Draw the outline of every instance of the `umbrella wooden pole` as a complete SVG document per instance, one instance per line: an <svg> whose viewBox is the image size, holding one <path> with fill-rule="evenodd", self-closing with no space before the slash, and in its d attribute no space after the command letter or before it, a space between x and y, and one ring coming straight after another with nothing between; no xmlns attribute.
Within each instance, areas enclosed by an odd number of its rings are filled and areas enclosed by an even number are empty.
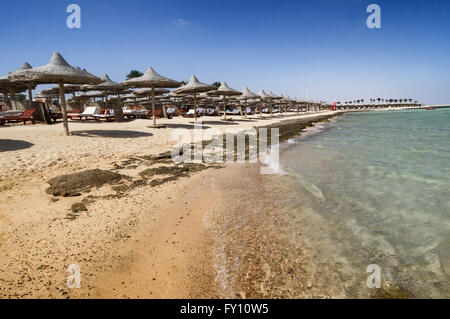
<svg viewBox="0 0 450 319"><path fill-rule="evenodd" d="M245 116L243 117L247 118L248 103L247 99L245 99L245 114L244 112Z"/></svg>
<svg viewBox="0 0 450 319"><path fill-rule="evenodd" d="M155 111L156 113L155 98L155 89L156 88L152 87L152 111L153 125L156 126L156 116Z"/></svg>
<svg viewBox="0 0 450 319"><path fill-rule="evenodd" d="M225 122L227 120L226 113L226 102L225 95L223 95L223 106L224 114L224 118Z"/></svg>
<svg viewBox="0 0 450 319"><path fill-rule="evenodd" d="M196 93L194 93L194 121L198 120L197 119L197 108L196 97Z"/></svg>
<svg viewBox="0 0 450 319"><path fill-rule="evenodd" d="M3 91L4 99L4 103L6 107L11 108L11 104L9 98L7 90L5 90Z"/></svg>
<svg viewBox="0 0 450 319"><path fill-rule="evenodd" d="M28 97L29 103L28 102L29 109L31 109L33 105L32 102L32 94L31 85L28 85L27 88L28 93ZM42 114L43 116L45 115L43 114Z"/></svg>
<svg viewBox="0 0 450 319"><path fill-rule="evenodd" d="M11 109L15 110L17 108L16 103L15 97L15 93L11 87L10 89L11 105ZM13 103L14 101L14 107L13 105L12 101Z"/></svg>
<svg viewBox="0 0 450 319"><path fill-rule="evenodd" d="M259 117L262 117L263 104L263 100L261 98L260 102L260 106Z"/></svg>
<svg viewBox="0 0 450 319"><path fill-rule="evenodd" d="M63 116L63 122L65 133L68 137L69 135L69 131L67 115L66 103L65 96L64 84L63 80L60 80L59 83L59 88L61 99L61 105Z"/></svg>

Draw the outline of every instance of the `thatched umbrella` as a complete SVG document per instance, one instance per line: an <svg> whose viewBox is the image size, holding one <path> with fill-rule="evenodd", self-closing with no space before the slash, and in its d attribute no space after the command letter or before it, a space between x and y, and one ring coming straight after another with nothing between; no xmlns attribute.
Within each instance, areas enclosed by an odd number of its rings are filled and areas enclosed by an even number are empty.
<svg viewBox="0 0 450 319"><path fill-rule="evenodd" d="M153 125L156 126L155 101L155 88L175 88L179 86L180 82L167 78L162 76L157 73L151 67L147 69L144 75L122 82L121 84L127 87L142 88L151 88L152 108L153 121Z"/></svg>
<svg viewBox="0 0 450 319"><path fill-rule="evenodd" d="M246 85L243 90L241 96L238 97L238 99L246 101L245 102L245 109L246 107L245 113L245 117L247 116L248 100L259 98L260 97L256 94L250 91Z"/></svg>
<svg viewBox="0 0 450 319"><path fill-rule="evenodd" d="M5 104L10 106L11 108L12 106L11 102L8 98L8 92L10 98L14 104L14 108L16 108L16 102L15 95L19 93L27 91L27 87L22 85L14 85L8 82L2 82L4 83L0 83L0 91L2 91L4 95L5 103Z"/></svg>
<svg viewBox="0 0 450 319"><path fill-rule="evenodd" d="M136 90L132 93L136 96L149 96L152 94L154 94L156 100L157 99L162 95L168 93L170 93L170 89L158 88L153 89L149 88L142 88L137 90ZM163 104L163 114L165 118L169 117L167 115L165 106ZM154 90L154 92L151 91Z"/></svg>
<svg viewBox="0 0 450 319"><path fill-rule="evenodd" d="M66 135L69 135L66 104L64 83L73 84L97 84L102 82L102 80L95 76L86 72L70 66L58 52L53 54L53 55L48 65L21 71L8 77L11 82L29 82L37 84L49 84L56 83L59 85L63 115L63 122Z"/></svg>
<svg viewBox="0 0 450 319"><path fill-rule="evenodd" d="M264 101L270 101L274 98L272 97L266 93L265 92L262 88L258 93L258 95L260 99L261 109L260 116L262 116L263 102ZM272 114L272 108L270 105L270 114Z"/></svg>
<svg viewBox="0 0 450 319"><path fill-rule="evenodd" d="M152 89L150 88L143 88L133 91L133 94L137 96L148 96L152 93ZM159 88L155 88L154 90L155 96L161 95L163 94L170 93L170 91L169 89Z"/></svg>
<svg viewBox="0 0 450 319"><path fill-rule="evenodd" d="M276 95L271 91L266 95L268 95L273 99L271 100L278 101L279 101L283 99L283 97L281 96ZM273 105L270 106L273 108ZM272 114L272 110L271 108L271 112Z"/></svg>
<svg viewBox="0 0 450 319"><path fill-rule="evenodd" d="M192 75L188 83L185 85L173 91L174 93L178 94L182 93L183 94L192 94L194 98L194 113L195 121L197 118L197 101L196 101L198 92L199 93L208 92L216 89L216 87L203 83L199 82L199 80L194 76L196 75Z"/></svg>
<svg viewBox="0 0 450 319"><path fill-rule="evenodd" d="M212 91L208 92L209 95L216 96L222 96L223 100L223 104L224 118L225 122L227 120L226 115L226 97L229 96L235 96L242 95L242 93L229 87L228 86L226 82L223 82L219 87L217 90Z"/></svg>
<svg viewBox="0 0 450 319"><path fill-rule="evenodd" d="M90 98L101 97L102 99L105 98L105 93L102 91L97 90L95 91L88 91L77 96L79 98Z"/></svg>
<svg viewBox="0 0 450 319"><path fill-rule="evenodd" d="M6 92L7 87L9 90L9 92L15 103L15 95L16 93L24 91L23 88L26 87L27 92L28 90L29 106L31 109L32 105L32 91L36 86L35 84L31 83L12 83L9 79L10 76L16 74L21 71L30 69L32 68L30 64L26 62L22 65L22 67L16 70L11 72L4 76L0 78L0 83L2 86L4 92Z"/></svg>
<svg viewBox="0 0 450 319"><path fill-rule="evenodd" d="M120 103L120 94L127 91L124 86L119 83L112 81L106 73L100 78L103 82L97 85L92 85L84 86L83 89L87 89L91 90L102 91L104 92L105 99L105 103L108 103L108 95L117 94ZM119 103L114 105L114 113L116 122L120 122L124 121L124 117L122 108Z"/></svg>

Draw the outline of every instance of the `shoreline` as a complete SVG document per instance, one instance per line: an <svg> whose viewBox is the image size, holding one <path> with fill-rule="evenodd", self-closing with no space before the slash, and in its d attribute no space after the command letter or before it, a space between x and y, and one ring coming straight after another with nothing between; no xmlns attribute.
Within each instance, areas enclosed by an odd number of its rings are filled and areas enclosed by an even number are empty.
<svg viewBox="0 0 450 319"><path fill-rule="evenodd" d="M123 182L122 188L106 184L98 188L91 188L82 202L86 204L88 212L70 213L70 205L81 202L79 197L52 197L45 193L48 178L77 171L76 164L63 165L62 169L52 169L50 174L45 174L45 168L39 177L25 174L11 183L7 179L1 182L0 191L5 195L0 204L3 212L0 219L3 256L1 261L0 296L4 298L112 298L116 297L155 298L210 298L219 297L213 251L214 242L209 229L203 225L206 212L217 211L221 193L213 190L214 175L234 170L231 164L223 170L215 170L191 167L176 176L160 168L168 164L166 159L148 155L144 160L134 155L130 157L122 156L120 161L113 159L117 173L131 176L131 180ZM302 116L298 121L283 118L270 121L280 126L280 133L285 137L292 133L291 128L317 121L323 114ZM65 280L68 275L66 269L69 264L79 264L83 276L81 289L66 289ZM157 175L145 180L146 185L141 185L137 177L146 166ZM106 163L101 165L97 163L89 168L112 168ZM130 190L124 191L127 185L133 185ZM337 116L330 112L327 116Z"/></svg>

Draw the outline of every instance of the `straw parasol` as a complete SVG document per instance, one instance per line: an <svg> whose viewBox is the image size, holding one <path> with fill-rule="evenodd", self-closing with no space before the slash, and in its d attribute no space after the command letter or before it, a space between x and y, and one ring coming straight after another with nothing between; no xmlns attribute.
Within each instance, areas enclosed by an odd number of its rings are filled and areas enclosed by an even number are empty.
<svg viewBox="0 0 450 319"><path fill-rule="evenodd" d="M245 102L245 109L246 107L245 117L247 116L248 100L256 99L260 97L256 94L250 91L247 86L245 86L242 92L241 96L238 97L238 99L246 101Z"/></svg>
<svg viewBox="0 0 450 319"><path fill-rule="evenodd" d="M8 77L11 82L29 82L37 84L50 84L55 83L59 84L63 116L63 122L66 135L69 135L69 131L67 117L64 83L73 84L97 84L103 82L99 78L89 73L70 66L58 52L55 52L47 65L31 69L21 71Z"/></svg>
<svg viewBox="0 0 450 319"><path fill-rule="evenodd" d="M27 70L32 68L29 63L25 62L22 67L16 70L11 72L4 76L0 78L0 85L4 92L4 96L6 96L6 90L9 90L10 95L15 102L15 94L23 91L28 90L29 106L31 109L32 105L32 90L37 86L32 83L12 83L9 79L10 76L22 71Z"/></svg>
<svg viewBox="0 0 450 319"><path fill-rule="evenodd" d="M152 108L153 121L153 125L156 126L155 101L155 88L175 88L179 86L180 82L167 78L156 73L152 67L149 67L144 75L125 81L120 84L127 87L142 88L151 88Z"/></svg>
<svg viewBox="0 0 450 319"><path fill-rule="evenodd" d="M197 117L197 105L196 101L198 92L199 93L208 92L216 89L215 87L204 83L199 82L199 80L194 76L196 75L192 75L188 83L185 85L173 91L176 94L192 94L194 98L194 115L196 121Z"/></svg>
<svg viewBox="0 0 450 319"><path fill-rule="evenodd" d="M224 118L225 122L227 120L226 115L226 97L229 96L235 96L242 95L242 93L229 87L228 86L226 82L223 82L219 87L217 90L212 91L208 92L209 95L222 96L223 100L223 106Z"/></svg>
<svg viewBox="0 0 450 319"><path fill-rule="evenodd" d="M83 93L79 95L78 94L78 98L92 98L99 97L103 98L105 97L105 93L103 91L99 91L97 90L95 91L88 91Z"/></svg>
<svg viewBox="0 0 450 319"><path fill-rule="evenodd" d="M127 91L124 86L117 82L111 80L108 74L104 74L101 78L103 82L97 85L91 85L83 86L83 90L89 89L90 90L102 91L105 97L105 103L108 103L108 95L116 94L120 102L120 94ZM116 122L120 122L124 121L123 111L119 104L114 105L114 109L115 119Z"/></svg>
<svg viewBox="0 0 450 319"><path fill-rule="evenodd" d="M260 116L262 117L263 100L264 101L270 101L274 98L269 95L262 89L258 92L258 95L260 99L261 109ZM270 105L270 114L272 114L272 108Z"/></svg>
<svg viewBox="0 0 450 319"><path fill-rule="evenodd" d="M282 100L282 96L279 96L275 94L271 91L266 95L269 95L272 99L274 101L278 101ZM271 104L271 113L272 115L273 104Z"/></svg>
<svg viewBox="0 0 450 319"><path fill-rule="evenodd" d="M134 91L133 94L137 96L148 96L152 93L152 89L150 88L143 88ZM155 96L161 95L163 94L170 93L170 90L161 88L155 88L154 90Z"/></svg>

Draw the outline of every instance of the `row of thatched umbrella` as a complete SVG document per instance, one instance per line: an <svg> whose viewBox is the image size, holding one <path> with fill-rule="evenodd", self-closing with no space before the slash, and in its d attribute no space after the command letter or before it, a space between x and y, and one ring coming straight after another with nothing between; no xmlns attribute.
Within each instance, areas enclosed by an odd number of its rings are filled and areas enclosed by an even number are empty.
<svg viewBox="0 0 450 319"><path fill-rule="evenodd" d="M259 99L262 108L264 102L282 99L286 102L295 101L287 97L277 96L272 93L266 94L262 89L257 95L245 87L243 93L231 88L224 81L218 88L201 82L193 75L187 84L180 87L180 82L161 76L150 67L142 76L119 83L112 81L107 74L99 78L84 70L70 66L59 53L54 53L49 63L41 67L33 68L27 63L20 69L10 73L0 79L0 89L4 91L9 90L11 96L15 92L28 90L29 101L32 102L32 89L41 84L58 84L53 88L41 93L46 94L57 94L61 99L61 105L63 116L63 122L65 133L69 135L65 94L71 92L75 95L75 91L91 91L81 95L85 97L104 96L106 102L109 95L116 95L120 101L120 94L126 94L132 92L128 88L139 88L133 92L133 96L147 96L152 102L153 125L156 126L156 109L155 100L156 96L170 92L167 88L176 88L173 92L173 97L192 95L194 100L194 116L197 117L197 94L207 93L207 96L223 97L224 118L226 121L226 98L233 96L245 101L245 105L248 106L248 100ZM117 120L123 120L123 112L121 106L115 106L115 115Z"/></svg>

